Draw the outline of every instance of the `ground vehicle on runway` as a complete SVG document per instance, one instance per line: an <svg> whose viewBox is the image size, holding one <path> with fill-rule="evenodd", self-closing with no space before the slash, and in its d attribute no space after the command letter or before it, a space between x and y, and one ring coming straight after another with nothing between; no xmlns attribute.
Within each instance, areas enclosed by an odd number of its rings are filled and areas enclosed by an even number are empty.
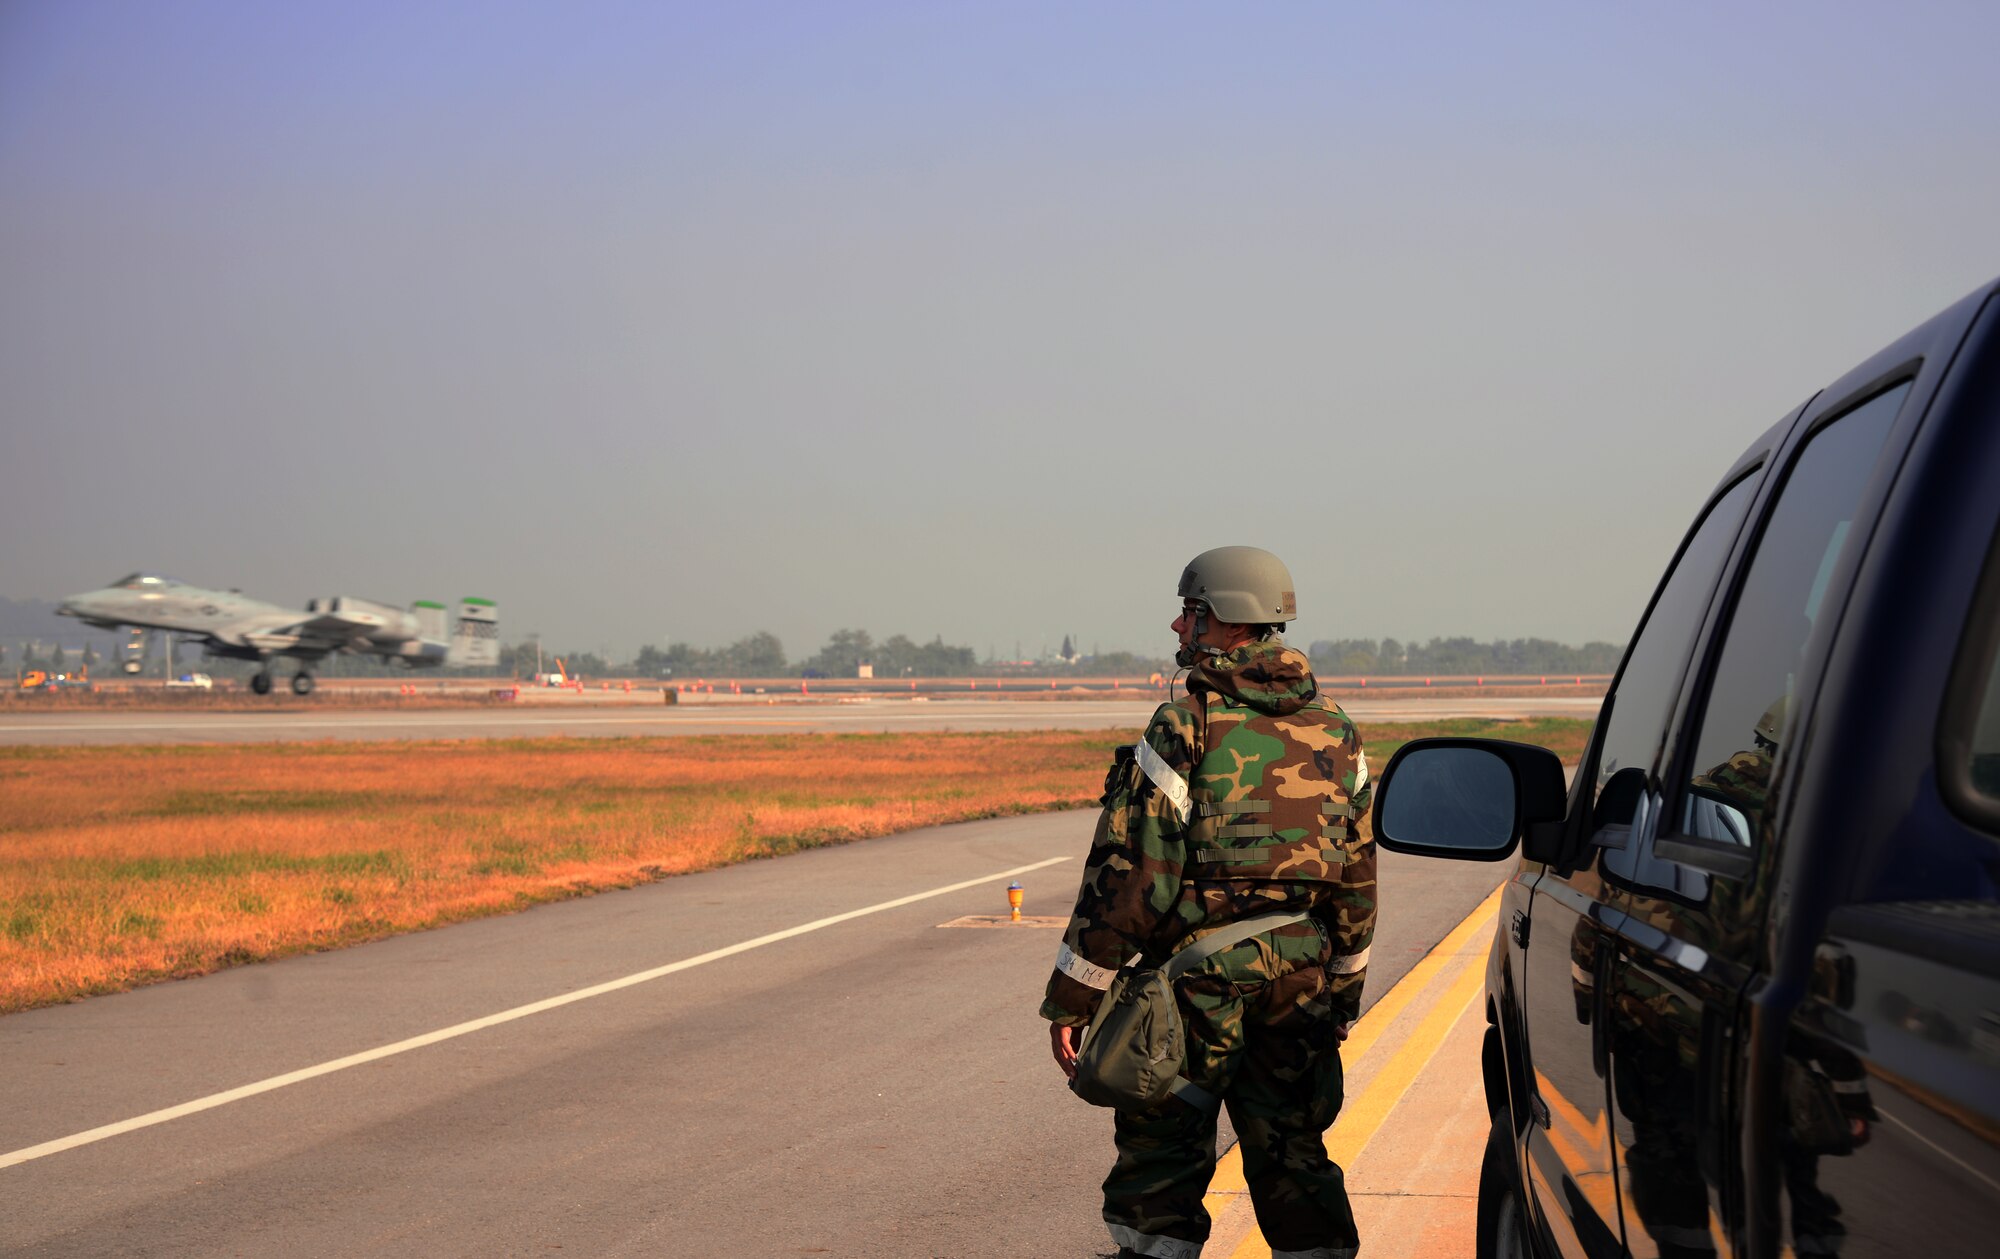
<svg viewBox="0 0 2000 1259"><path fill-rule="evenodd" d="M1523 851L1506 885L1488 972L1484 1075L1493 1121L1480 1193L1481 1255L1585 1256L1808 1255L1987 1255L2000 1228L2000 282L1955 304L1833 383L1755 441L1722 479L1661 579L1612 685L1572 786L1545 750L1471 740L1422 740L1399 750L1376 789L1376 839L1393 850L1493 861Z"/></svg>

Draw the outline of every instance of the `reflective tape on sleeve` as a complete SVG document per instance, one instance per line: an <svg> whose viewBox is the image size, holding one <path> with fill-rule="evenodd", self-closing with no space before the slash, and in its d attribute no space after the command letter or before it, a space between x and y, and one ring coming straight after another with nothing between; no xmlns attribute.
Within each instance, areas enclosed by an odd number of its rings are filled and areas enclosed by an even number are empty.
<svg viewBox="0 0 2000 1259"><path fill-rule="evenodd" d="M1367 965L1372 945L1370 949L1364 949L1358 953L1336 958L1328 965L1330 972L1336 974L1351 974L1360 971Z"/></svg>
<svg viewBox="0 0 2000 1259"><path fill-rule="evenodd" d="M1136 759L1140 768L1170 802L1178 819L1184 823L1188 820L1190 809L1189 789L1185 781L1148 743L1141 741L1136 746Z"/></svg>
<svg viewBox="0 0 2000 1259"><path fill-rule="evenodd" d="M1080 984L1101 991L1108 990L1116 971L1095 965L1075 954L1067 944L1063 943L1059 947L1056 969Z"/></svg>

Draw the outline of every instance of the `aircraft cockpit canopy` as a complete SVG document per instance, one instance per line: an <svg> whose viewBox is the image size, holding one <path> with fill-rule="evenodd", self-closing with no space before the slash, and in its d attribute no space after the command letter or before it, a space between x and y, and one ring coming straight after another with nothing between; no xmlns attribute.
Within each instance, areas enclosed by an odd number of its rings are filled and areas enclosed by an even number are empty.
<svg viewBox="0 0 2000 1259"><path fill-rule="evenodd" d="M157 590L172 586L184 585L178 579L154 573L135 572L111 584L113 588L144 590Z"/></svg>

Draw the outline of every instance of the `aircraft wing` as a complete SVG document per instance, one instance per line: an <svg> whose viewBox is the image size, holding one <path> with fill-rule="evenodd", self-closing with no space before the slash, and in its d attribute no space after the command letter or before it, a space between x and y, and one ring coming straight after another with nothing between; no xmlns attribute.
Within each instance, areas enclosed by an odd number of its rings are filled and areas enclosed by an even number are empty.
<svg viewBox="0 0 2000 1259"><path fill-rule="evenodd" d="M382 625L382 619L366 613L332 612L319 612L291 625L271 632L297 635L301 638L341 643L367 636Z"/></svg>
<svg viewBox="0 0 2000 1259"><path fill-rule="evenodd" d="M243 632L236 636L247 645L267 650L298 654L312 653L327 654L344 650L359 650L367 645L368 623L335 613L314 615L293 624Z"/></svg>

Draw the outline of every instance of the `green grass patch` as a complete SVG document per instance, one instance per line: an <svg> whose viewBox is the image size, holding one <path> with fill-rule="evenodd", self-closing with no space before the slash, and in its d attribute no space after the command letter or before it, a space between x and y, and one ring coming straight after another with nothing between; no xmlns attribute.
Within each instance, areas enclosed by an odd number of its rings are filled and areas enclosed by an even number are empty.
<svg viewBox="0 0 2000 1259"><path fill-rule="evenodd" d="M1445 737L1490 738L1546 747L1567 763L1580 760L1595 721L1591 719L1548 717L1517 720L1469 718L1412 723L1358 723L1371 768L1378 773L1404 743L1420 738Z"/></svg>
<svg viewBox="0 0 2000 1259"><path fill-rule="evenodd" d="M283 790L277 791L204 792L177 791L136 816L161 818L218 817L248 813L304 813L345 811L383 803L380 796L356 792L323 790Z"/></svg>
<svg viewBox="0 0 2000 1259"><path fill-rule="evenodd" d="M173 881L206 882L226 880L258 873L323 873L339 875L408 878L412 866L407 854L385 850L313 855L295 855L254 851L231 852L182 856L149 856L109 862L77 862L75 871L112 883Z"/></svg>

